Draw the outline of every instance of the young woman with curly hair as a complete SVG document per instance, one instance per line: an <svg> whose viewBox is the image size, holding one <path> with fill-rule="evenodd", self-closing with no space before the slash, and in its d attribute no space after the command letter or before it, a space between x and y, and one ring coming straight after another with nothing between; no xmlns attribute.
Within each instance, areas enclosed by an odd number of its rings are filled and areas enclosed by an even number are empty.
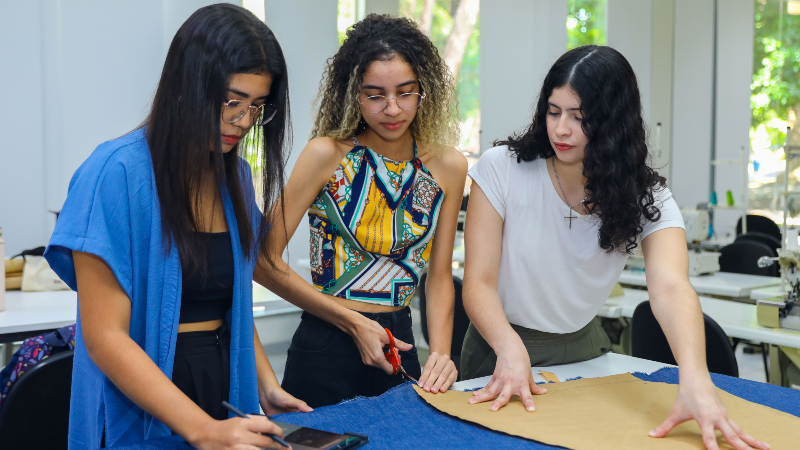
<svg viewBox="0 0 800 450"><path fill-rule="evenodd" d="M305 310L289 350L282 387L315 408L357 396L376 396L405 381L402 374L394 372L382 349L390 343L388 328L401 355L402 367L428 391L445 391L457 378L457 369L450 359L454 298L451 263L457 219L467 171L466 159L452 147L458 140L457 119L452 76L431 41L408 19L372 14L352 27L338 52L329 59L318 97L319 108L310 141L297 160L285 190L285 230L279 226L270 233L271 252L276 262L305 214L310 225L312 287L286 265L266 273L268 288ZM423 372L414 346L409 302L426 266L431 353Z"/></svg>
<svg viewBox="0 0 800 450"><path fill-rule="evenodd" d="M534 383L530 367L585 361L609 351L609 339L594 317L610 294L631 251L641 244L646 262L649 299L680 366L680 390L669 418L650 435L664 437L676 424L692 419L699 421L707 447L716 449L715 428L737 449L769 447L746 434L729 419L714 389L705 362L703 321L698 299L688 280L688 260L682 216L663 178L647 164L648 150L637 82L631 66L620 53L609 47L587 46L568 51L553 65L543 83L532 124L521 134L495 144L469 172L473 182L465 232L466 259L464 283L464 304L471 320L462 351L461 370L464 379L492 375L489 385L475 393L470 403L493 401L489 409L496 410L506 404L513 393L520 396L529 412L535 409L532 394L543 394L547 391Z"/></svg>

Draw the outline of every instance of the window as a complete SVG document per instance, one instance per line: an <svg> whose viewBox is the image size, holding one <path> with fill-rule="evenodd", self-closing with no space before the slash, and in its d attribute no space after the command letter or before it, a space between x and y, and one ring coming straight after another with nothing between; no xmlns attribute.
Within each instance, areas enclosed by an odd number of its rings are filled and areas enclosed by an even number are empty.
<svg viewBox="0 0 800 450"><path fill-rule="evenodd" d="M568 0L568 12L566 25L568 34L567 41L567 50L586 45L606 45L606 0Z"/></svg>
<svg viewBox="0 0 800 450"><path fill-rule="evenodd" d="M479 60L479 0L399 0L400 15L410 18L418 23L425 33L429 35L456 78L456 93L458 97L462 140L458 147L463 152L477 155L479 151L480 111Z"/></svg>
<svg viewBox="0 0 800 450"><path fill-rule="evenodd" d="M749 197L751 213L767 216L782 224L784 204L788 206L787 224L800 226L800 158L789 159L789 195L783 198L784 178L787 161L784 149L787 127L791 127L791 146L800 145L800 124L797 117L800 112L800 1L772 0L755 0L754 49L751 107L752 115L750 132L751 162L749 169Z"/></svg>

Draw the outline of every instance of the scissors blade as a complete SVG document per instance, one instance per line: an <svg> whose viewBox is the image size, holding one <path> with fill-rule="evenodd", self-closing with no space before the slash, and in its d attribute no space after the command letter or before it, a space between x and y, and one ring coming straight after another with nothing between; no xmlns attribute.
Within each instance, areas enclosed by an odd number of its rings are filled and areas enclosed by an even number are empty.
<svg viewBox="0 0 800 450"><path fill-rule="evenodd" d="M418 384L419 384L418 380L408 374L402 366L400 366L399 369L403 375Z"/></svg>

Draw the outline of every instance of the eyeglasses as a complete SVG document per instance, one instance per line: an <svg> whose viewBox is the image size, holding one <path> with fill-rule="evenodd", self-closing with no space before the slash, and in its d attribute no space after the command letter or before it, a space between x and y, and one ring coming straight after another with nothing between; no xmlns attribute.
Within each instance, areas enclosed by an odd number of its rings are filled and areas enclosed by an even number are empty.
<svg viewBox="0 0 800 450"><path fill-rule="evenodd" d="M367 97L363 102L359 100L359 104L363 106L366 111L372 113L379 113L385 110L389 105L389 100L395 100L398 107L402 110L408 111L417 109L421 104L426 95L423 94L411 92L402 94L397 97L386 97L382 95L375 95Z"/></svg>
<svg viewBox="0 0 800 450"><path fill-rule="evenodd" d="M259 106L251 105L246 102L238 100L229 100L223 104L222 113L222 120L228 123L235 123L243 117L249 111L254 125L259 126L263 126L273 119L277 112L277 108L275 105L265 104Z"/></svg>

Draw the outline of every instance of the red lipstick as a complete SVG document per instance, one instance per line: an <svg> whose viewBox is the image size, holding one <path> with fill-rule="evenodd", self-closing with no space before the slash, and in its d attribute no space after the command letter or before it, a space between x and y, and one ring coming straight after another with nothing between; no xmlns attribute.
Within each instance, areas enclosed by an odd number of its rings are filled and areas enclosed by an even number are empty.
<svg viewBox="0 0 800 450"><path fill-rule="evenodd" d="M236 135L222 135L222 141L226 143L231 145L235 145L239 141L241 137Z"/></svg>
<svg viewBox="0 0 800 450"><path fill-rule="evenodd" d="M567 144L563 143L555 142L554 147L558 150L563 152L572 149L574 146Z"/></svg>

